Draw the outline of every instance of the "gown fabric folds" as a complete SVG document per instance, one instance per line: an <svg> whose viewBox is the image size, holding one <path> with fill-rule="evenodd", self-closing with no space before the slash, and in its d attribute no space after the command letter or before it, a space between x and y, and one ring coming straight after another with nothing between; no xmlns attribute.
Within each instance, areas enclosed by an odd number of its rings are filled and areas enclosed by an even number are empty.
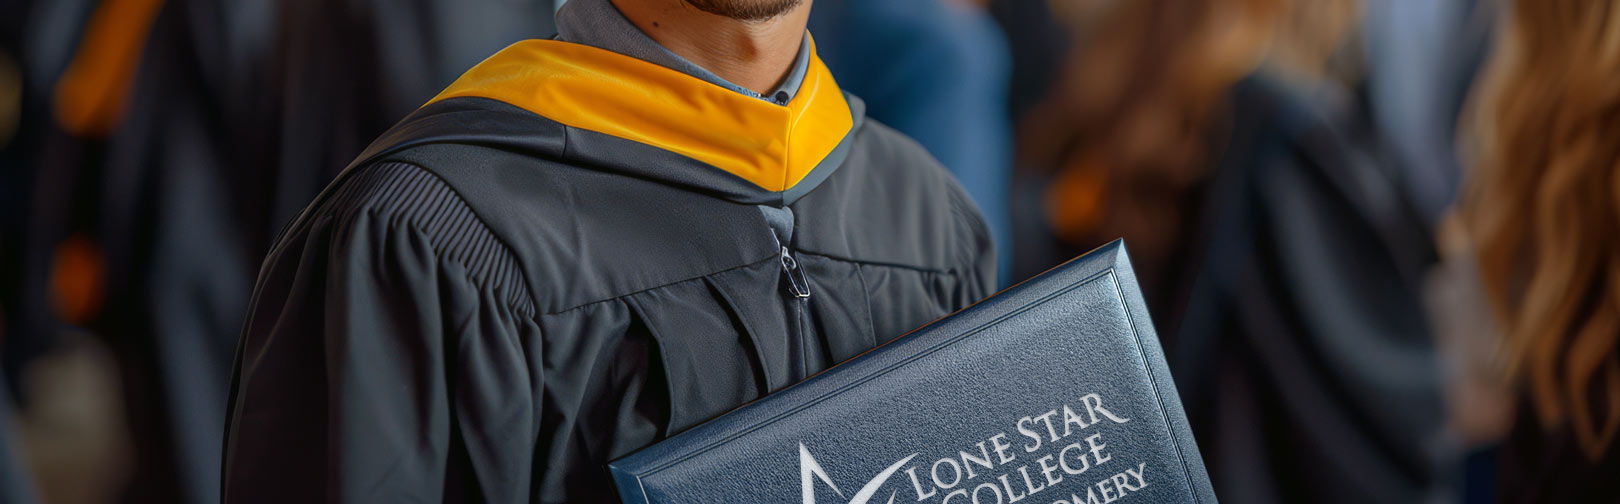
<svg viewBox="0 0 1620 504"><path fill-rule="evenodd" d="M864 116L862 103L818 74L808 78L788 126L820 117L848 126L842 138L792 130L786 137L788 184L775 190L711 164L702 148L654 146L657 140L610 135L547 117L555 109L447 92L384 135L283 232L263 264L237 356L227 430L223 499L229 502L367 501L606 502L614 499L605 463L810 375L989 295L994 285L994 252L984 221L961 187L914 142ZM519 87L553 97L570 91L546 87L547 72L596 62L566 59L573 49L561 41L530 41L545 62L525 62L541 82ZM692 87L697 107L728 99L713 86L602 53L612 64ZM827 147L810 169L792 166L807 141L819 137ZM760 206L792 213L791 233L774 232ZM654 123L661 103L632 104L631 119ZM483 65L502 65L501 54Z"/></svg>

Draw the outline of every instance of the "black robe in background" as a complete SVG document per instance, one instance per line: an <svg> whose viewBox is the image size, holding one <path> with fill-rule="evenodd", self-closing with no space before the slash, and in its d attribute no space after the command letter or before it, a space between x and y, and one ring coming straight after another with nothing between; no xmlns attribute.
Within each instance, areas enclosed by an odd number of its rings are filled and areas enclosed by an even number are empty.
<svg viewBox="0 0 1620 504"><path fill-rule="evenodd" d="M837 90L815 58L795 102L813 103L803 115L752 123L771 105L648 63L563 42L529 41L502 53L532 51L545 57L483 63L498 70L462 81L517 81L518 96L558 97L575 108L523 107L479 96L452 97L428 105L401 122L347 171L280 237L261 271L237 360L226 448L226 502L609 502L615 499L605 463L787 385L987 296L994 285L994 252L983 220L956 181L916 143L864 117L860 101ZM787 187L767 188L772 177L746 179L712 164L646 143L560 122L589 115L633 122L684 106L707 110L698 121L665 121L657 136L695 156L772 136L771 126L843 121L844 130L795 127L765 148L799 150L816 135L835 142L789 171ZM559 91L546 82L589 76L624 79L620 66L680 88L665 102L656 82L574 100L591 86ZM735 121L755 125L737 137L705 137L703 132ZM792 212L792 231L784 237L765 215ZM737 153L768 162L772 153L744 149ZM556 58L571 51L596 56Z"/></svg>
<svg viewBox="0 0 1620 504"><path fill-rule="evenodd" d="M35 359L57 349L62 323L52 309L49 295L50 267L55 246L73 231L83 231L94 210L75 203L88 186L87 160L94 158L94 140L74 137L57 124L52 113L52 95L58 79L71 62L96 2L89 0L0 0L0 94L12 91L14 101L0 105L0 504L27 504L35 502L34 474L28 463L29 447L36 453L42 446L27 447L13 419L29 402L21 386L24 371Z"/></svg>
<svg viewBox="0 0 1620 504"><path fill-rule="evenodd" d="M110 139L99 195L98 240L108 254L109 287L106 308L95 328L113 346L120 363L136 456L129 501L211 503L218 499L221 452L230 364L258 267L275 234L330 181L341 161L353 158L372 139L488 53L518 40L551 32L551 2L542 0L276 1L168 0L157 18L139 70L127 118Z"/></svg>
<svg viewBox="0 0 1620 504"><path fill-rule="evenodd" d="M32 475L23 458L23 451L14 420L14 404L3 375L0 375L0 502L11 504L29 504L35 502Z"/></svg>
<svg viewBox="0 0 1620 504"><path fill-rule="evenodd" d="M0 112L17 114L0 121L14 121L12 136L0 141L0 334L0 361L14 399L23 404L29 402L21 383L26 366L36 358L55 349L63 323L52 309L49 289L51 266L56 246L74 232L86 232L93 226L94 205L83 202L94 189L95 163L100 157L102 139L76 137L58 124L53 113L54 88L75 57L75 49L87 31L86 23L98 3L93 0L52 2L32 0L6 0L0 3L0 49L15 75L0 75L0 79L17 79L1 86L20 85L17 108Z"/></svg>
<svg viewBox="0 0 1620 504"><path fill-rule="evenodd" d="M1435 256L1422 216L1407 205L1395 166L1381 160L1353 99L1335 102L1332 95L1312 95L1262 76L1250 76L1231 88L1207 136L1213 154L1208 174L1185 195L1179 240L1163 264L1150 274L1138 263L1143 290L1215 489L1224 501L1249 503L1336 502L1412 502L1444 496L1454 476L1445 464L1455 456L1444 442L1438 364L1419 296L1420 275ZM1019 254L1049 256L1019 265L1033 272L1085 250L1092 244L1063 244L1039 228L1043 211L1037 198L1026 200Z"/></svg>
<svg viewBox="0 0 1620 504"><path fill-rule="evenodd" d="M1155 319L1166 332L1172 368L1215 486L1225 500L1248 503L1297 502L1409 502L1441 500L1452 490L1454 451L1445 442L1438 364L1419 295L1421 273L1435 258L1423 217L1406 203L1396 171L1378 159L1369 139L1359 137L1355 110L1331 108L1332 100L1303 98L1300 91L1260 77L1241 81L1230 93L1231 120L1224 135L1223 155L1204 189L1183 253L1185 272L1160 293Z"/></svg>

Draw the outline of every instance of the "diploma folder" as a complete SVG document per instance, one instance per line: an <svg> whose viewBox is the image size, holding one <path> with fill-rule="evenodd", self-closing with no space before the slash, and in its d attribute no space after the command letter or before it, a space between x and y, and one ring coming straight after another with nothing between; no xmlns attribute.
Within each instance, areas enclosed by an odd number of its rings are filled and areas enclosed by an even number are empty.
<svg viewBox="0 0 1620 504"><path fill-rule="evenodd" d="M968 504L1212 503L1216 500L1122 242L1118 240L812 377L609 464L609 469L624 503Z"/></svg>

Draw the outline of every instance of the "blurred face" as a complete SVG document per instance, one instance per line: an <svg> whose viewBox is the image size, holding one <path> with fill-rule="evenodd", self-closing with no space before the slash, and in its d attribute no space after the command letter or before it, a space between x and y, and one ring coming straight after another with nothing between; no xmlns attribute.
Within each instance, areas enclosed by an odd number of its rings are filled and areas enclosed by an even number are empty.
<svg viewBox="0 0 1620 504"><path fill-rule="evenodd" d="M688 4L708 13L745 21L760 21L773 18L783 14L800 4L802 0L683 0Z"/></svg>

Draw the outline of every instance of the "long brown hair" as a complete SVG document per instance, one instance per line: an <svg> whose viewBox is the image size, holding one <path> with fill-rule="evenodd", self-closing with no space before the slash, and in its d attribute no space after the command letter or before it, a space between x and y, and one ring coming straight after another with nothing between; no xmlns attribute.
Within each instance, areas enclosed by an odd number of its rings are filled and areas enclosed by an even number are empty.
<svg viewBox="0 0 1620 504"><path fill-rule="evenodd" d="M1229 87L1263 66L1307 74L1317 71L1337 47L1358 4L1355 0L1100 0L1088 2L1053 2L1058 15L1073 32L1071 56L1064 64L1051 95L1020 124L1020 164L1052 171L1046 207L1056 237L1085 248L1098 240L1125 237L1137 262L1151 265L1163 259L1180 235L1182 195L1205 175L1212 159L1212 135Z"/></svg>
<svg viewBox="0 0 1620 504"><path fill-rule="evenodd" d="M1483 279L1503 333L1503 354L1509 376L1526 384L1531 401L1543 428L1552 429L1567 424L1587 456L1596 460L1612 446L1620 426L1620 362L1616 353L1620 332L1620 127L1620 4L1607 0L1513 0L1504 21L1484 79L1468 107L1473 169L1459 210L1475 245Z"/></svg>

